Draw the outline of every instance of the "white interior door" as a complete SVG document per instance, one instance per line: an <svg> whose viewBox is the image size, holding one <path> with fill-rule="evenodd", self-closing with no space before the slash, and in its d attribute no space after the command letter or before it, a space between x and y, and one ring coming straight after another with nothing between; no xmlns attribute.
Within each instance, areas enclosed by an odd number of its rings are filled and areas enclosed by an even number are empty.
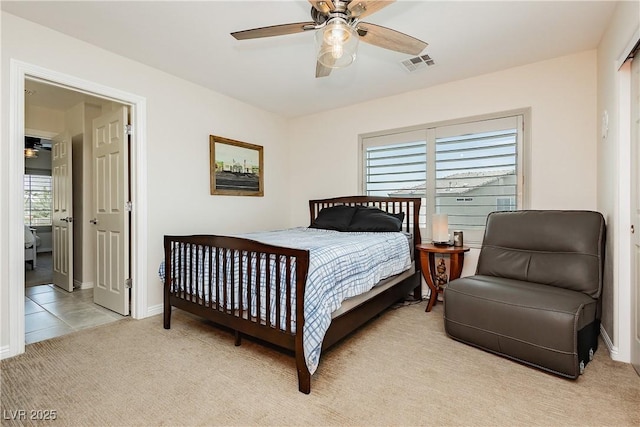
<svg viewBox="0 0 640 427"><path fill-rule="evenodd" d="M70 135L66 132L53 138L52 147L52 177L53 205L52 219L53 261L53 281L55 285L69 292L73 291L73 222L72 214L73 210L72 197L72 147Z"/></svg>
<svg viewBox="0 0 640 427"><path fill-rule="evenodd" d="M631 309L632 323L631 327L633 339L631 345L631 362L639 375L640 373L640 52L638 52L631 65L631 142L634 164L632 170L632 223L634 228L632 236L633 267L635 272L632 276L633 282L631 288L631 297L632 305Z"/></svg>
<svg viewBox="0 0 640 427"><path fill-rule="evenodd" d="M129 157L128 136L126 130L128 112L126 107L122 106L93 120L93 137L94 201L95 205L93 224L96 234L96 277L94 289L94 302L123 315L129 315L130 303L128 281L129 273L129 212L126 205L129 200Z"/></svg>

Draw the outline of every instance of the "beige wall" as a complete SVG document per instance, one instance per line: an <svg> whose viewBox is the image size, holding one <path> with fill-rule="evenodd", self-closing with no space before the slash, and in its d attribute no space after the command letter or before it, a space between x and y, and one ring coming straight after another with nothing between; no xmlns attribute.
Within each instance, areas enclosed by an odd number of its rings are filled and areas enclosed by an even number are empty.
<svg viewBox="0 0 640 427"><path fill-rule="evenodd" d="M56 110L38 106L26 105L25 108L25 128L49 133L53 135L61 133L64 129L65 116L63 111Z"/></svg>
<svg viewBox="0 0 640 427"><path fill-rule="evenodd" d="M305 202L308 198L358 193L359 134L529 107L532 112L532 128L529 160L531 169L526 181L532 208L581 209L596 209L596 99L596 51L589 51L451 83L292 120L290 124L291 158L293 164L301 166L292 171L291 187L293 220L297 224L304 224L308 221Z"/></svg>
<svg viewBox="0 0 640 427"><path fill-rule="evenodd" d="M603 325L614 346L612 356L619 360L629 360L630 352L631 332L630 328L631 318L629 296L631 283L630 272L630 237L628 232L630 225L630 149L628 141L621 140L619 127L620 119L619 108L620 98L618 61L640 26L640 2L619 2L598 48L597 64L598 68L597 92L598 96L597 110L598 138L597 153L599 161L597 170L598 208L607 219L607 238L605 272L603 295ZM602 138L602 117L606 110L609 120L608 134L606 138Z"/></svg>
<svg viewBox="0 0 640 427"><path fill-rule="evenodd" d="M309 198L358 193L359 134L530 107L532 113L530 154L528 158L530 172L525 179L532 209L592 209L596 208L596 99L596 51L576 54L386 98L310 116L293 119L290 124L291 158L293 164L301 166L292 171L291 188L293 221L297 224L304 224L308 221L305 201Z"/></svg>
<svg viewBox="0 0 640 427"><path fill-rule="evenodd" d="M289 159L286 138L286 121L280 117L96 47L3 12L1 34L1 88L0 201L0 352L6 351L9 344L8 305L11 273L22 265L8 265L9 209L9 155L11 148L9 137L9 106L10 58L143 97L147 100L147 173L142 177L147 193L147 240L140 242L149 260L145 267L149 283L138 285L147 287L147 303L149 307L158 307L162 302L162 285L156 273L163 256L162 239L164 234L228 233L284 227L289 224L288 204ZM264 146L265 178L265 197L211 196L209 192L209 134L217 135Z"/></svg>

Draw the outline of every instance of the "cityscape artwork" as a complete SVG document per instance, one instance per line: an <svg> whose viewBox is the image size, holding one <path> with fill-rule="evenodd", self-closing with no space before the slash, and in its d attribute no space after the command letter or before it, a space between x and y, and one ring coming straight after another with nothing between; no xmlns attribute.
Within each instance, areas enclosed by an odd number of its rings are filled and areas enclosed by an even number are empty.
<svg viewBox="0 0 640 427"><path fill-rule="evenodd" d="M212 195L253 196L263 196L263 146L251 144L217 136L210 135L210 186Z"/></svg>

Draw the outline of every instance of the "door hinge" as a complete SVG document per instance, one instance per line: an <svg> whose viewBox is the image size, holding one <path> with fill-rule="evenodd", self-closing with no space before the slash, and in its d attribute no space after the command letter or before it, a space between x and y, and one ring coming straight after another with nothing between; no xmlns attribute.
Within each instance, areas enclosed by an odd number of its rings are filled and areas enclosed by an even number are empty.
<svg viewBox="0 0 640 427"><path fill-rule="evenodd" d="M132 288L132 280L133 279L129 278L125 280L125 288L129 288L128 289Z"/></svg>
<svg viewBox="0 0 640 427"><path fill-rule="evenodd" d="M132 135L132 125L128 125L130 124L126 125L125 124L124 130L125 128L125 135Z"/></svg>
<svg viewBox="0 0 640 427"><path fill-rule="evenodd" d="M132 212L132 203L131 201L127 201L125 204L125 208L127 210L125 211Z"/></svg>

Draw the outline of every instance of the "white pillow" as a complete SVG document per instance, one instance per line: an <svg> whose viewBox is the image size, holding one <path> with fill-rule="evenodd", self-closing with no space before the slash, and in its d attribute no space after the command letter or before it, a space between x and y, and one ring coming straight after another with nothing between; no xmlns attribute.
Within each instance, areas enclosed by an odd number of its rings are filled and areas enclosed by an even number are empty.
<svg viewBox="0 0 640 427"><path fill-rule="evenodd" d="M35 243L35 238L33 234L28 226L25 226L24 231L25 249L32 247Z"/></svg>

